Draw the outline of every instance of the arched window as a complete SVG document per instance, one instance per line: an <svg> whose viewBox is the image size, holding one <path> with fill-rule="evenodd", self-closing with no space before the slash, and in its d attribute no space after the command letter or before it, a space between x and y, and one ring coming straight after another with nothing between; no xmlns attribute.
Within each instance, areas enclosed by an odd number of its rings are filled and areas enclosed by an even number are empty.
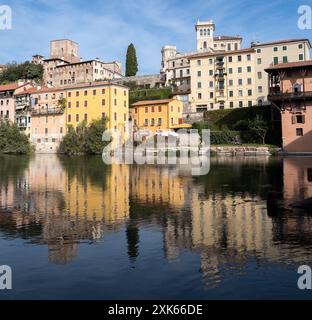
<svg viewBox="0 0 312 320"><path fill-rule="evenodd" d="M204 49L207 49L207 42L205 40L203 44Z"/></svg>
<svg viewBox="0 0 312 320"><path fill-rule="evenodd" d="M206 36L206 29L204 29L204 36Z"/></svg>
<svg viewBox="0 0 312 320"><path fill-rule="evenodd" d="M295 83L293 87L294 94L295 93L300 93L302 90L302 85L298 83Z"/></svg>
<svg viewBox="0 0 312 320"><path fill-rule="evenodd" d="M201 28L200 32L200 36L203 36L203 30Z"/></svg>
<svg viewBox="0 0 312 320"><path fill-rule="evenodd" d="M207 35L210 36L210 29L207 29Z"/></svg>

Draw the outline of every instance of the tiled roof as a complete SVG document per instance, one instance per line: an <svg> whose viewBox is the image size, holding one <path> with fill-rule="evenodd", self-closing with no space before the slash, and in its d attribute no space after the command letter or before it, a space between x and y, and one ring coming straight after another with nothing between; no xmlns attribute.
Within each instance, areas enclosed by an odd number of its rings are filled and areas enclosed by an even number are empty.
<svg viewBox="0 0 312 320"><path fill-rule="evenodd" d="M270 67L266 69L266 71L275 70L285 69L292 68L308 67L312 67L312 60L308 60L306 61L292 62L280 64L275 65Z"/></svg>
<svg viewBox="0 0 312 320"><path fill-rule="evenodd" d="M218 51L212 52L206 51L208 52L202 52L194 54L190 56L189 55L189 59L196 58L204 57L208 57L210 56L212 57L220 55L231 55L235 54L246 53L250 52L251 53L255 51L253 48L245 48L247 49L243 49L234 51Z"/></svg>
<svg viewBox="0 0 312 320"><path fill-rule="evenodd" d="M160 100L146 100L137 102L131 105L134 106L142 106L153 105L158 104L156 105L163 104L167 104L174 100L175 99L164 99Z"/></svg>
<svg viewBox="0 0 312 320"><path fill-rule="evenodd" d="M311 48L311 44L309 39L303 38L299 38L297 39L292 39L280 40L268 42L255 42L251 44L251 48L252 47L264 46L273 45L296 42L302 42L307 41Z"/></svg>
<svg viewBox="0 0 312 320"><path fill-rule="evenodd" d="M216 41L221 40L219 41L226 40L240 40L243 38L240 36L233 36L219 35L221 36L216 36L214 37L214 41Z"/></svg>
<svg viewBox="0 0 312 320"><path fill-rule="evenodd" d="M10 91L14 90L13 91L17 89L19 87L18 83L13 83L5 85L0 85L0 91Z"/></svg>

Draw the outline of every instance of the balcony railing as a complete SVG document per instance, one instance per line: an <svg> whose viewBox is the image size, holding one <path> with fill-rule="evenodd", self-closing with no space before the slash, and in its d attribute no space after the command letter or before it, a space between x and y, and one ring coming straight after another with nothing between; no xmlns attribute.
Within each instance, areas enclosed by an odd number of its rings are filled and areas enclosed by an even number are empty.
<svg viewBox="0 0 312 320"><path fill-rule="evenodd" d="M270 90L269 95L269 100L276 100L274 101L283 100L297 100L312 99L312 91L298 92L286 92L286 93L279 91L274 90Z"/></svg>
<svg viewBox="0 0 312 320"><path fill-rule="evenodd" d="M47 115L51 115L64 114L64 109L62 108L46 108L42 109L32 109L31 111L31 115L34 116Z"/></svg>

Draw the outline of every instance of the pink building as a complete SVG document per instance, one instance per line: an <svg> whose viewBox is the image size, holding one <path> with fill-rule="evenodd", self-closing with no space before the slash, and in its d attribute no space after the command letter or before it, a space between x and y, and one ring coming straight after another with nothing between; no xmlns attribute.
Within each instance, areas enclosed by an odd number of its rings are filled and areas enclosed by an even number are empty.
<svg viewBox="0 0 312 320"><path fill-rule="evenodd" d="M286 153L312 153L312 60L298 62L281 64L270 67L265 71L269 73L269 99L273 106L279 109L281 113L282 125L282 130L283 148Z"/></svg>

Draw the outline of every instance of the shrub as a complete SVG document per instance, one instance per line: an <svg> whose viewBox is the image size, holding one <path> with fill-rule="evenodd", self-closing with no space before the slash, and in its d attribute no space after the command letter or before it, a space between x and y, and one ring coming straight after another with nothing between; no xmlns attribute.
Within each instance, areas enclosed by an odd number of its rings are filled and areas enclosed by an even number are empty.
<svg viewBox="0 0 312 320"><path fill-rule="evenodd" d="M240 140L241 136L239 131L234 131L226 130L224 131L211 131L211 145L233 144L237 141Z"/></svg>
<svg viewBox="0 0 312 320"><path fill-rule="evenodd" d="M32 149L30 142L26 135L22 133L16 124L12 124L7 121L0 121L0 153L5 154L27 154L31 153Z"/></svg>
<svg viewBox="0 0 312 320"><path fill-rule="evenodd" d="M103 132L106 130L106 120L95 120L87 127L85 122L83 122L77 127L77 131L70 127L68 133L61 142L58 152L62 154L71 155L76 155L85 154L90 155L101 154L104 148L108 143L102 141Z"/></svg>

